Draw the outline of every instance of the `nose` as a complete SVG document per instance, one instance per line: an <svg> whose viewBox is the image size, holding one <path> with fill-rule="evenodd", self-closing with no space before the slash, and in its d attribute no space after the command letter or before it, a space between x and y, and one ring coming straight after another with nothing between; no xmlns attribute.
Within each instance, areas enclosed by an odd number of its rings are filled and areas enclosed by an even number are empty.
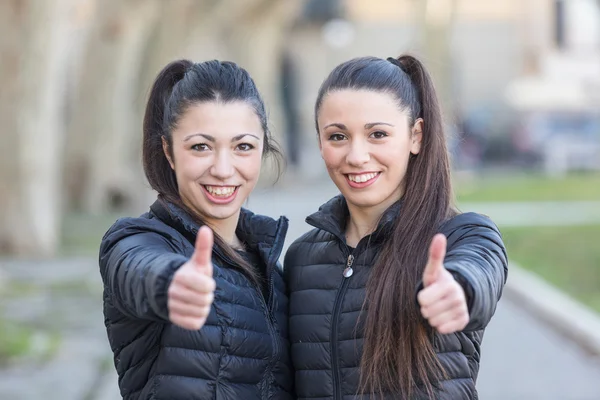
<svg viewBox="0 0 600 400"><path fill-rule="evenodd" d="M215 160L210 170L211 175L220 180L225 180L233 176L235 172L232 156L229 152L225 151L221 151L216 154Z"/></svg>
<svg viewBox="0 0 600 400"><path fill-rule="evenodd" d="M369 162L370 158L370 154L368 150L368 145L360 141L352 141L349 151L346 158L346 162L350 165L357 167L359 167Z"/></svg>

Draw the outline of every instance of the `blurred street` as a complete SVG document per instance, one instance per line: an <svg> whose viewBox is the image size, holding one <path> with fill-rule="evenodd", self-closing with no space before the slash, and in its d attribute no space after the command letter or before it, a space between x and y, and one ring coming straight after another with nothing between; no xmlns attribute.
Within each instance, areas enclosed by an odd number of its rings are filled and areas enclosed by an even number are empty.
<svg viewBox="0 0 600 400"><path fill-rule="evenodd" d="M600 277L600 0L285 0L17 0L0 2L0 214L0 400L109 400L121 398L103 322L102 289L96 258L101 237L116 218L143 213L155 199L144 174L141 157L144 111L153 80L168 62L183 58L199 63L209 60L233 61L248 71L264 99L270 133L282 149L289 169L276 186L270 186L275 169L265 161L259 184L247 202L247 209L274 217L285 214L291 220L285 248L310 228L303 219L338 192L329 179L316 140L314 107L320 85L336 65L356 57L372 56L384 59L410 53L423 61L431 73L442 108L458 208L488 215L500 227L510 260L533 277L530 281L508 274L530 301L509 286L484 337L478 388L482 400L600 400L600 333ZM539 295L531 282L565 296ZM571 302L588 311L585 319L568 307ZM549 317L547 310L563 310L563 319ZM586 343L589 354L570 337ZM580 338L594 336L594 344Z"/></svg>
<svg viewBox="0 0 600 400"><path fill-rule="evenodd" d="M51 324L60 327L61 341L55 357L49 363L12 369L0 375L0 398L15 400L43 399L50 400L118 400L117 381L104 329L101 308L101 286L96 259L64 259L40 264L32 262L1 262L13 287L22 287L25 282L29 282L29 290L2 301L5 308L24 319L37 320L40 325ZM534 318L505 296L500 304L496 315L486 333L482 348L482 363L478 384L481 400L598 400L600 392L600 361L589 357L575 343L570 343ZM303 219L324 201L336 193L336 188L328 182L322 181L314 184L303 183L278 189L259 190L251 196L248 207L254 211L274 216L285 214L291 219L287 245L309 228Z"/></svg>

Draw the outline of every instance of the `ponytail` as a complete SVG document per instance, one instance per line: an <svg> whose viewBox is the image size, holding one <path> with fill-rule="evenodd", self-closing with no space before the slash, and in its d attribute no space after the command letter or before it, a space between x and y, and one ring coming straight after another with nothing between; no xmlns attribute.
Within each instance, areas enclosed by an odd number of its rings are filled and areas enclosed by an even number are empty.
<svg viewBox="0 0 600 400"><path fill-rule="evenodd" d="M175 85L184 78L186 71L192 67L193 63L187 60L179 60L170 63L159 73L152 86L146 108L143 123L143 146L142 153L144 170L151 187L160 194L173 194L178 192L176 177L164 153L162 142L163 135L169 144L170 157L173 155L171 149L172 141L169 123L166 119L171 119L173 112L169 110L169 101Z"/></svg>
<svg viewBox="0 0 600 400"><path fill-rule="evenodd" d="M432 79L425 67L419 60L409 55L403 55L396 60L412 84L416 95L412 105L407 104L414 123L419 117L423 119L421 151L410 158L404 182L403 203L394 225L392 234L384 245L376 263L367 286L367 298L369 302L366 324L365 356L363 362L362 378L364 386L372 390L393 386L407 398L411 398L414 390L435 399L435 389L446 374L437 357L433 343L435 332L421 316L415 296L415 291L421 280L424 267L426 263L429 244L443 221L452 214L450 168L440 106ZM385 369L388 374L380 374L381 369Z"/></svg>

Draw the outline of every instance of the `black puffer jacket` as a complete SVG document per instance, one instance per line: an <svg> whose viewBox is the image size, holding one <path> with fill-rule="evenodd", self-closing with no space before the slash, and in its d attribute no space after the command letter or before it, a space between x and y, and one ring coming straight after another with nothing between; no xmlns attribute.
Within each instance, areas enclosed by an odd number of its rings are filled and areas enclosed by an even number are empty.
<svg viewBox="0 0 600 400"><path fill-rule="evenodd" d="M361 329L355 330L364 299L366 283L372 266L382 244L386 231L398 213L401 203L396 203L385 212L376 231L359 242L354 250L345 245L344 232L348 211L345 200L340 195L321 207L319 211L307 218L307 222L316 227L292 244L285 257L285 270L290 292L290 337L292 344L292 359L295 370L297 399L341 400L368 399L367 395L356 395L358 391L359 368L364 335ZM441 382L441 391L436 396L436 400L464 400L478 399L475 384L479 368L480 348L484 329L494 313L507 276L507 258L499 231L487 217L472 213L457 215L438 229L448 237L445 266L463 286L467 296L471 320L464 331L448 335L435 335L434 346L440 361L449 375L449 380ZM342 275L352 253L354 274L347 279ZM391 395L387 398L401 399L400 395Z"/></svg>
<svg viewBox="0 0 600 400"><path fill-rule="evenodd" d="M278 262L288 225L287 219L281 217L278 221L242 210L236 233L249 249L262 259L268 284L266 300L257 286L244 274L230 264L218 250L213 250L214 277L217 285L214 302L206 324L198 331L188 331L168 322L167 289L175 271L191 257L198 227L184 211L170 204L164 206L157 201L149 212L138 218L128 218L117 221L104 236L100 251L100 268L104 286L104 308L105 322L123 397L130 400L224 399L291 399L293 376L289 354L288 323L288 300L281 270Z"/></svg>

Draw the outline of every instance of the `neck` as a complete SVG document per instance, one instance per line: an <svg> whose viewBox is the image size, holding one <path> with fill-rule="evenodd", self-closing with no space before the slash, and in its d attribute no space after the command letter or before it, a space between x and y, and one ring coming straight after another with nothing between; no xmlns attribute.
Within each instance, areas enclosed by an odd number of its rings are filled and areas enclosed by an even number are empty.
<svg viewBox="0 0 600 400"><path fill-rule="evenodd" d="M390 206L400 199L402 192L399 192L384 201L376 205L368 207L363 207L352 204L348 202L348 207L350 216L346 228L346 239L348 246L355 247L361 239L375 231L382 216Z"/></svg>
<svg viewBox="0 0 600 400"><path fill-rule="evenodd" d="M218 219L206 217L203 212L184 200L184 203L189 209L194 211L202 220L209 227L227 244L235 248L243 248L242 244L235 234L240 216L240 211L228 218L222 219Z"/></svg>
<svg viewBox="0 0 600 400"><path fill-rule="evenodd" d="M239 212L232 217L225 219L211 219L205 218L204 222L229 245L235 248L241 247L241 243L235 234L239 219Z"/></svg>

